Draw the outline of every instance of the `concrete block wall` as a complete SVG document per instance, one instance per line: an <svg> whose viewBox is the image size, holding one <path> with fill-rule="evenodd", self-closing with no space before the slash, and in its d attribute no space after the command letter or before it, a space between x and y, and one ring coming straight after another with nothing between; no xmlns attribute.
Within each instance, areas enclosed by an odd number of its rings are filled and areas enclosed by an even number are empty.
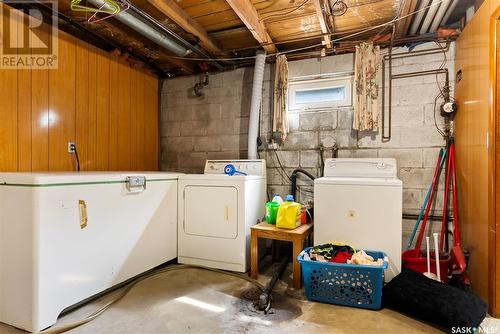
<svg viewBox="0 0 500 334"><path fill-rule="evenodd" d="M320 174L320 146L327 148L324 152L324 159L331 157L331 147L337 143L339 157L391 157L397 159L400 178L403 182L403 212L409 214L417 214L423 202L432 178L439 149L446 144L434 125L434 100L439 91L438 82L442 88L445 77L435 75L393 80L392 121L392 139L388 142L381 142L381 132L359 132L352 130L353 111L348 108L333 110L305 111L289 114L290 132L284 144L276 151L261 147L259 155L267 161L268 193L286 195L289 191L288 177L293 169L301 167L316 176ZM169 79L163 82L161 105L161 131L162 169L191 173L202 172L205 159L225 159L246 158L248 123L253 73L253 68L242 68L209 76L210 84L203 89L204 96L200 98L193 97L191 91L194 84L203 78L195 76ZM334 56L289 62L289 77L296 77L354 71L354 54ZM393 74L435 69L443 65L444 54L435 54L393 60ZM271 121L273 81L272 66L267 63L265 72L260 129L261 136L264 141L271 139ZM299 179L299 200L304 203L312 199L312 183L305 179ZM446 66L450 72L450 82L454 83L454 44L446 54ZM433 213L440 215L442 210L443 192L441 187ZM408 235L414 221L403 221L404 236ZM416 50L436 47L432 42L416 47ZM436 123L442 127L444 123L437 110ZM406 48L397 48L394 52L406 52Z"/></svg>
<svg viewBox="0 0 500 334"><path fill-rule="evenodd" d="M250 101L253 72L253 68L241 68L236 70L211 75L209 85L203 89L204 96L199 98L193 96L192 89L196 82L202 81L203 77L193 76L165 80L162 87L161 106L161 130L162 170L174 170L189 173L199 173L203 171L203 166L206 159L230 159L246 157ZM265 85L270 86L270 71L268 66L265 79ZM264 98L269 101L271 97L267 94Z"/></svg>

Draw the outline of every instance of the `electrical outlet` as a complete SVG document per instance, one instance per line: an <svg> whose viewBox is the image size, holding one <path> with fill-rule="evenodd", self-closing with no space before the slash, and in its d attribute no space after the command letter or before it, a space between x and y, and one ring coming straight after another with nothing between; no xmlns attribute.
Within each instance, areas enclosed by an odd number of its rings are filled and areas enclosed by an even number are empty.
<svg viewBox="0 0 500 334"><path fill-rule="evenodd" d="M277 143L273 141L273 142L268 143L268 149L277 150L279 147L278 143Z"/></svg>
<svg viewBox="0 0 500 334"><path fill-rule="evenodd" d="M68 153L72 153L71 154L75 152L75 150L76 144L73 142L68 142Z"/></svg>

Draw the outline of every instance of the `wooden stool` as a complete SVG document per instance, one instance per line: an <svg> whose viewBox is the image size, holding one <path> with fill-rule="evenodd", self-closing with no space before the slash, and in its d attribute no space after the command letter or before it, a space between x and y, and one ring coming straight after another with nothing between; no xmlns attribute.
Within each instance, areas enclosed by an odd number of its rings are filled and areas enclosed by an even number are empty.
<svg viewBox="0 0 500 334"><path fill-rule="evenodd" d="M254 280L258 278L258 238L264 238L283 241L288 241L293 243L293 287L297 289L301 288L302 284L301 269L300 264L297 259L297 257L303 249L305 239L309 237L313 231L313 224L308 224L302 225L292 230L279 228L265 222L262 222L251 227L251 276Z"/></svg>

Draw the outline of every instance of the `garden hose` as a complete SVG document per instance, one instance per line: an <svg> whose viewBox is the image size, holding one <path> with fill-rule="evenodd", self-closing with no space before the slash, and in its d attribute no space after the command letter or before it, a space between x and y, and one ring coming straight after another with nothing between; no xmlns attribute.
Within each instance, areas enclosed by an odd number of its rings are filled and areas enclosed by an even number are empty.
<svg viewBox="0 0 500 334"><path fill-rule="evenodd" d="M138 278L130 283L110 301L94 312L82 320L54 328L50 328L36 333L37 334L59 334L76 328L92 321L102 314L113 305L125 297L132 289L135 285L147 279L160 274L176 270L187 269L198 269L205 270L227 275L246 280L258 288L261 293L264 289L264 286L259 282L247 276L247 275L210 268L202 266L188 265L175 265L153 271L145 275Z"/></svg>

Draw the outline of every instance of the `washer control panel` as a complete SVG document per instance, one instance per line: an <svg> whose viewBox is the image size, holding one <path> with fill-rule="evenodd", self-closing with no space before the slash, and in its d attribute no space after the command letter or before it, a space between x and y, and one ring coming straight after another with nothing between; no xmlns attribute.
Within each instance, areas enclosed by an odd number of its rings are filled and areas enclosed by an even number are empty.
<svg viewBox="0 0 500 334"><path fill-rule="evenodd" d="M266 161L262 159L258 160L207 160L205 165L204 174L225 174L224 168L229 164L233 165L237 171L242 172L248 175L266 176Z"/></svg>
<svg viewBox="0 0 500 334"><path fill-rule="evenodd" d="M326 160L324 168L324 177L346 177L369 178L393 178L397 177L397 163L395 159L389 158L334 158Z"/></svg>

